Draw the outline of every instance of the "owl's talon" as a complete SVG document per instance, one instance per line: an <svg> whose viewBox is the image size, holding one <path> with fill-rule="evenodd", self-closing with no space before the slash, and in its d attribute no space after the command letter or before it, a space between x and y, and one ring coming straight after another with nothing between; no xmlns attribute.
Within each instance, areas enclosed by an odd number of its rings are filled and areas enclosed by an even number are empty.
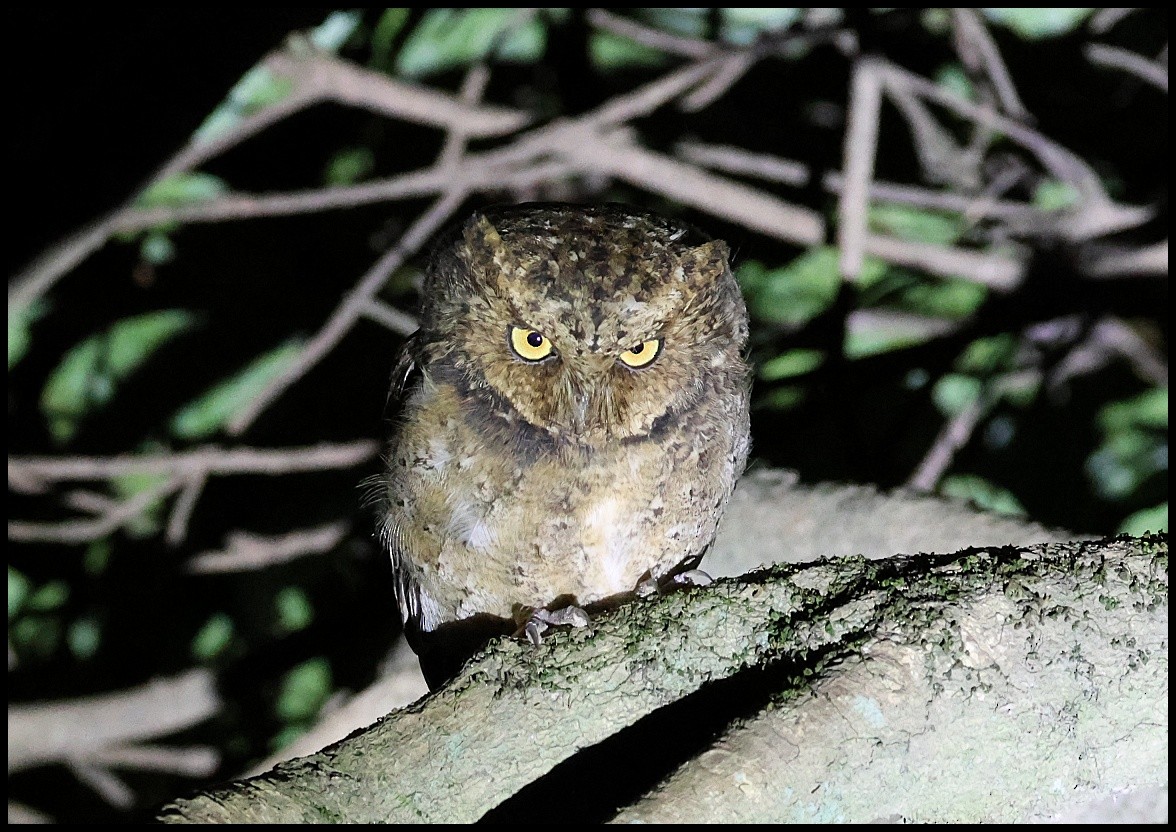
<svg viewBox="0 0 1176 832"><path fill-rule="evenodd" d="M569 606L554 610L541 609L536 611L532 617L532 621L537 620L549 626L569 626L578 628L587 626L591 621L590 617L584 609L576 606Z"/></svg>
<svg viewBox="0 0 1176 832"><path fill-rule="evenodd" d="M682 587L704 587L709 585L714 582L714 578L704 571L700 569L691 569L673 576L671 582L677 586Z"/></svg>
<svg viewBox="0 0 1176 832"><path fill-rule="evenodd" d="M646 598L656 594L660 591L659 581L650 575L639 582L635 590L637 597Z"/></svg>
<svg viewBox="0 0 1176 832"><path fill-rule="evenodd" d="M527 622L524 628L524 633L526 638L533 646L538 647L543 643L542 634L547 628L546 624L533 618Z"/></svg>

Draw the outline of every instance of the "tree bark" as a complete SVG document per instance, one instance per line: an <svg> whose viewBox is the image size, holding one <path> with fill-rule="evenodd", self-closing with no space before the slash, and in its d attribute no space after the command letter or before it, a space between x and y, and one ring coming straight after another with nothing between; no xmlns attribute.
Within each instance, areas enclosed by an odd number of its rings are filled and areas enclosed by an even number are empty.
<svg viewBox="0 0 1176 832"><path fill-rule="evenodd" d="M1076 799L1094 800L1127 790L1167 786L1167 538L1156 536L966 550L947 556L856 557L768 568L701 588L629 603L581 630L558 632L537 649L508 639L494 643L445 688L320 752L280 766L265 775L204 792L166 807L160 819L170 822L465 822L477 820L554 819L551 807L574 812L578 820L800 821L899 818L921 821L1027 820L1072 812Z"/></svg>

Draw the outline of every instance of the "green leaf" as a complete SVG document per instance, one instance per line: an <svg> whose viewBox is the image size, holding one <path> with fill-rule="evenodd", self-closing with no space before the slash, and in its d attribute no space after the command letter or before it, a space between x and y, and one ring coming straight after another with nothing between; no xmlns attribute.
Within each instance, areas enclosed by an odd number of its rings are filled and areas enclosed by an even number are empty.
<svg viewBox="0 0 1176 832"><path fill-rule="evenodd" d="M30 330L33 324L44 314L49 306L39 299L25 304L10 304L8 312L8 367L9 371L20 361L27 351L30 341Z"/></svg>
<svg viewBox="0 0 1176 832"><path fill-rule="evenodd" d="M284 677L275 706L275 712L279 718L286 722L295 722L308 720L315 717L331 691L332 677L330 666L325 658L317 657L295 667Z"/></svg>
<svg viewBox="0 0 1176 832"><path fill-rule="evenodd" d="M676 35L700 38L705 36L708 24L709 8L641 8L636 10L638 18L654 27Z"/></svg>
<svg viewBox="0 0 1176 832"><path fill-rule="evenodd" d="M589 34L588 49L589 58L594 69L606 73L635 68L654 67L664 65L669 59L666 54L650 47L606 31L594 30Z"/></svg>
<svg viewBox="0 0 1176 832"><path fill-rule="evenodd" d="M815 369L823 363L825 356L824 351L812 349L793 349L762 363L758 369L759 376L766 381L773 381L805 374Z"/></svg>
<svg viewBox="0 0 1176 832"><path fill-rule="evenodd" d="M945 417L952 418L971 406L980 396L982 389L981 381L973 377L960 374L947 374L939 379L932 391L932 398L936 406Z"/></svg>
<svg viewBox="0 0 1176 832"><path fill-rule="evenodd" d="M747 261L737 269L736 275L745 294L751 314L759 320L770 323L797 326L806 323L828 309L836 299L841 283L838 251L831 247L821 247L810 250L782 268L769 269L757 261Z"/></svg>
<svg viewBox="0 0 1176 832"><path fill-rule="evenodd" d="M230 91L225 100L211 113L194 133L193 140L197 143L207 142L224 134L237 126L242 119L257 111L283 100L293 92L294 82L288 78L275 76L263 65L259 64L248 71Z"/></svg>
<svg viewBox="0 0 1176 832"><path fill-rule="evenodd" d="M278 626L281 632L285 634L291 633L305 628L314 620L314 610L309 598L301 588L294 586L290 586L282 589L275 598L275 607L278 617Z"/></svg>
<svg viewBox="0 0 1176 832"><path fill-rule="evenodd" d="M291 341L258 358L231 378L217 384L174 414L170 424L171 433L176 437L190 440L204 438L216 433L237 414L249 405L268 384L288 369L297 359L301 350L301 342Z"/></svg>
<svg viewBox="0 0 1176 832"><path fill-rule="evenodd" d="M341 150L335 154L329 163L324 175L324 179L327 184L338 186L351 185L368 175L374 167L375 160L373 152L369 148L363 147L355 147Z"/></svg>
<svg viewBox="0 0 1176 832"><path fill-rule="evenodd" d="M106 569L109 564L111 553L111 546L109 537L103 537L93 541L88 545L83 558L83 568L87 575L94 576L101 575Z"/></svg>
<svg viewBox="0 0 1176 832"><path fill-rule="evenodd" d="M773 410L787 410L797 406L805 400L807 394L804 388L796 385L785 385L768 392L759 403L760 407Z"/></svg>
<svg viewBox="0 0 1176 832"><path fill-rule="evenodd" d="M955 369L962 373L981 377L990 376L1009 368L1018 346L1016 337L1008 332L997 335L979 338L969 344L955 362Z"/></svg>
<svg viewBox="0 0 1176 832"><path fill-rule="evenodd" d="M120 502L131 500L143 492L159 488L170 480L171 475L167 473L130 473L113 477L110 481L110 490ZM149 537L158 532L162 524L162 513L167 496L161 493L145 505L138 514L127 521L123 527L125 531L130 537L138 539Z"/></svg>
<svg viewBox="0 0 1176 832"><path fill-rule="evenodd" d="M61 580L50 580L26 598L25 605L28 610L39 612L51 612L58 609L67 602L70 592L68 584Z"/></svg>
<svg viewBox="0 0 1176 832"><path fill-rule="evenodd" d="M1078 28L1094 10L1093 8L984 8L983 13L988 20L1008 28L1022 38L1028 40L1044 39L1067 34Z"/></svg>
<svg viewBox="0 0 1176 832"><path fill-rule="evenodd" d="M64 442L73 437L81 420L90 412L103 406L112 399L118 383L130 375L158 349L194 324L194 315L182 310L163 310L125 319L116 323L105 332L92 336L71 349L50 376L42 392L40 405L55 441Z"/></svg>
<svg viewBox="0 0 1176 832"><path fill-rule="evenodd" d="M53 655L61 639L61 624L57 617L34 615L21 618L14 623L9 632L14 645L23 653L30 653L40 658L47 658Z"/></svg>
<svg viewBox="0 0 1176 832"><path fill-rule="evenodd" d="M802 11L798 8L723 8L719 10L721 22L721 36L723 40L733 44L742 45L750 44L765 33L781 31L790 27L800 19Z"/></svg>
<svg viewBox="0 0 1176 832"><path fill-rule="evenodd" d="M943 496L969 500L981 509L1000 514L1022 516L1026 514L1025 509L1011 492L983 478L972 475L953 475L945 478L937 489Z"/></svg>
<svg viewBox="0 0 1176 832"><path fill-rule="evenodd" d="M1168 389L1164 387L1154 387L1132 398L1107 404L1101 410L1098 417L1100 426L1103 431L1110 433L1138 428L1168 431Z"/></svg>
<svg viewBox="0 0 1176 832"><path fill-rule="evenodd" d="M1067 183L1055 180L1044 180L1039 183L1034 190L1033 201L1034 206L1043 211L1050 212L1062 211L1075 205L1079 200L1079 195L1076 189Z"/></svg>
<svg viewBox="0 0 1176 832"><path fill-rule="evenodd" d="M1168 533L1168 501L1159 505L1133 513L1122 522L1118 528L1119 533L1141 536L1147 533Z"/></svg>
<svg viewBox="0 0 1176 832"><path fill-rule="evenodd" d="M69 626L66 636L66 642L70 650L77 659L84 660L92 658L97 652L101 644L101 627L95 618L87 616L76 620Z"/></svg>
<svg viewBox="0 0 1176 832"><path fill-rule="evenodd" d="M151 186L138 195L135 202L137 208L144 210L155 208L176 207L212 200L226 193L228 189L227 184L220 178L210 174L199 172L175 174Z"/></svg>
<svg viewBox="0 0 1176 832"><path fill-rule="evenodd" d="M140 245L140 255L143 260L155 266L164 265L174 260L176 252L175 246L168 234L158 231L154 231L145 235Z"/></svg>
<svg viewBox="0 0 1176 832"><path fill-rule="evenodd" d="M951 324L943 319L888 310L852 316L842 349L847 358L854 360L919 345L942 334L950 328Z"/></svg>
<svg viewBox="0 0 1176 832"><path fill-rule="evenodd" d="M963 280L930 278L907 287L895 300L900 307L913 313L931 317L960 320L973 314L983 303L987 297L987 289L983 285Z"/></svg>
<svg viewBox="0 0 1176 832"><path fill-rule="evenodd" d="M362 22L362 11L336 11L329 14L322 24L310 31L309 36L310 43L316 48L324 52L337 53L354 33Z"/></svg>
<svg viewBox="0 0 1176 832"><path fill-rule="evenodd" d="M968 101L976 101L976 94L973 84L959 64L953 63L941 66L935 75L935 83L946 91Z"/></svg>
<svg viewBox="0 0 1176 832"><path fill-rule="evenodd" d="M880 203L870 207L868 215L870 228L875 231L892 235L903 239L944 246L954 244L960 237L964 229L963 219L957 214L891 203Z"/></svg>
<svg viewBox="0 0 1176 832"><path fill-rule="evenodd" d="M393 44L396 38L409 18L411 11L407 8L387 8L381 15L374 28L371 39L372 65L383 68L390 64Z"/></svg>
<svg viewBox="0 0 1176 832"><path fill-rule="evenodd" d="M10 622L23 608L31 588L31 581L22 573L9 565L8 570L8 618Z"/></svg>
<svg viewBox="0 0 1176 832"><path fill-rule="evenodd" d="M1131 427L1109 434L1087 460L1086 467L1087 473L1095 485L1096 492L1106 499L1121 500L1131 495L1145 481L1152 476L1168 469L1168 451L1166 437L1161 438L1150 432Z"/></svg>
<svg viewBox="0 0 1176 832"><path fill-rule="evenodd" d="M210 617L193 638L190 649L192 657L199 662L209 662L221 654L231 643L234 633L234 624L229 615L223 612L217 612Z"/></svg>
<svg viewBox="0 0 1176 832"><path fill-rule="evenodd" d="M532 63L541 58L546 48L546 27L542 20L534 18L517 27L518 10L510 8L433 8L428 10L403 43L396 60L396 73L410 77L420 77L473 64L490 56L492 50L498 59L520 63Z"/></svg>

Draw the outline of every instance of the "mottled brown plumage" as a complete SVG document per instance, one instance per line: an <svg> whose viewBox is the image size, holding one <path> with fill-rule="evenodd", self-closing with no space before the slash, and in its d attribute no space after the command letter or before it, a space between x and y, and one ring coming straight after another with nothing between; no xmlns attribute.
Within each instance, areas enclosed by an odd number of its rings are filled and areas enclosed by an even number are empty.
<svg viewBox="0 0 1176 832"><path fill-rule="evenodd" d="M381 527L393 560L402 615L416 641L453 622L489 616L515 621L522 610L572 604L583 606L634 590L642 579L661 579L697 562L714 537L718 522L746 459L748 447L748 374L742 355L747 335L746 311L721 241L711 241L686 225L624 206L530 204L478 212L440 244L426 277L421 328L406 347L398 375L406 379L414 365L420 375L406 387L388 463Z"/></svg>

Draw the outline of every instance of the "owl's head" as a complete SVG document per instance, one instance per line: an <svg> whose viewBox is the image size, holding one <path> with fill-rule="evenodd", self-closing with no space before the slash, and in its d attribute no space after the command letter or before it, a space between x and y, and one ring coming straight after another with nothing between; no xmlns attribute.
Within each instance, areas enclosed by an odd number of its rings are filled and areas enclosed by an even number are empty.
<svg viewBox="0 0 1176 832"><path fill-rule="evenodd" d="M468 398L481 401L507 422L521 420L558 438L588 444L646 435L674 416L686 417L697 400L744 384L747 371L741 355L747 338L747 312L728 264L726 244L707 238L685 224L621 205L587 206L535 203L476 212L437 252L426 281L422 328L422 358L430 371L454 381Z"/></svg>

